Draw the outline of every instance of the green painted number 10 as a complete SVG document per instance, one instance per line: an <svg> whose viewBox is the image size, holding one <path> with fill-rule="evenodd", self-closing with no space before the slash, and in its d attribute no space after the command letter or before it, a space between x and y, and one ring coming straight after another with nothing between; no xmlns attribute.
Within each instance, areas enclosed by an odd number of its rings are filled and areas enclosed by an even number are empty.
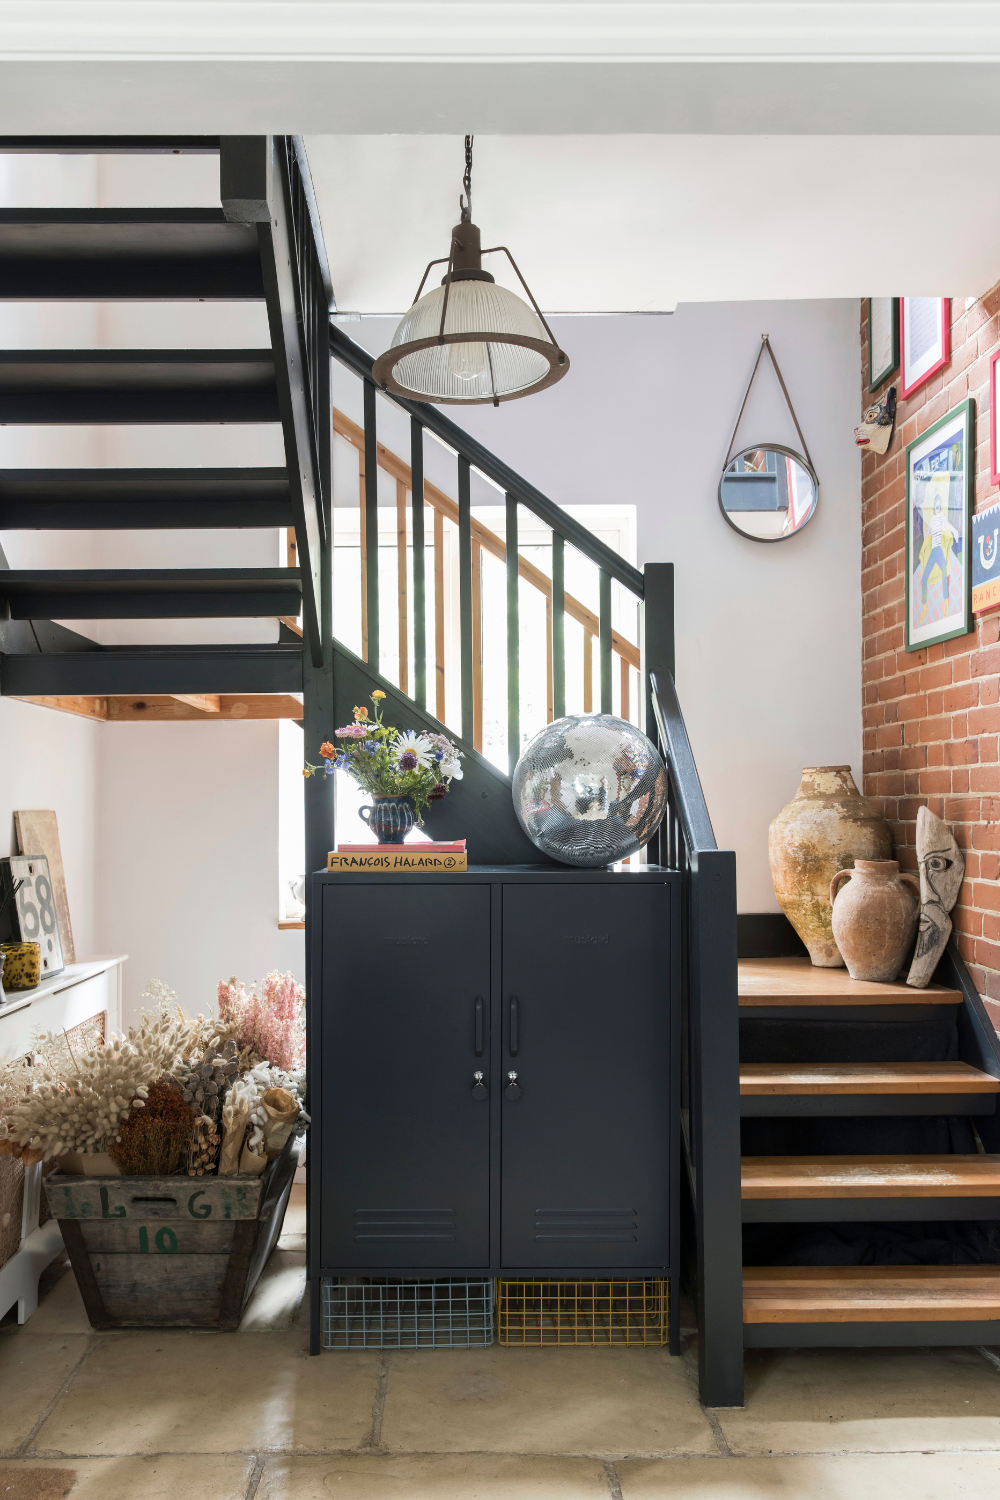
<svg viewBox="0 0 1000 1500"><path fill-rule="evenodd" d="M155 1247L158 1252L166 1254L174 1254L177 1250L177 1239L175 1233L168 1226L163 1226L156 1232L154 1240ZM141 1253L149 1253L149 1242L147 1226L140 1226L139 1231L139 1247Z"/></svg>

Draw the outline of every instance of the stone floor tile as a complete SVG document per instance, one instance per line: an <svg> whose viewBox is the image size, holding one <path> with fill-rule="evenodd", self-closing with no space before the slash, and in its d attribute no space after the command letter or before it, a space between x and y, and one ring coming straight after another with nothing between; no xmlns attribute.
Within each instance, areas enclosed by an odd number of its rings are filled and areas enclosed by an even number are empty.
<svg viewBox="0 0 1000 1500"><path fill-rule="evenodd" d="M251 1298L240 1325L239 1333L257 1333L289 1330L295 1325L296 1315L308 1292L304 1251L276 1248L272 1253Z"/></svg>
<svg viewBox="0 0 1000 1500"><path fill-rule="evenodd" d="M65 1381L87 1352L89 1339L80 1335L39 1337L28 1337L25 1326L4 1332L0 1345L0 1454L15 1453L51 1402L57 1397Z"/></svg>
<svg viewBox="0 0 1000 1500"><path fill-rule="evenodd" d="M24 1334L41 1335L88 1334L92 1331L75 1276L67 1260L59 1268L61 1274L52 1276L47 1285L41 1285L38 1308L22 1327Z"/></svg>
<svg viewBox="0 0 1000 1500"><path fill-rule="evenodd" d="M270 1448L321 1451L350 1448L366 1443L371 1429L378 1368L378 1356L365 1351L348 1359L309 1356L307 1340L299 1333L273 1333L261 1341L207 1331L162 1330L103 1335L75 1382L36 1436L33 1452L111 1454L173 1452L220 1453Z"/></svg>
<svg viewBox="0 0 1000 1500"><path fill-rule="evenodd" d="M306 1190L305 1185L293 1184L283 1223L279 1244L284 1248L286 1239L304 1237L306 1233Z"/></svg>
<svg viewBox="0 0 1000 1500"><path fill-rule="evenodd" d="M74 1471L77 1477L68 1500L173 1500L188 1494L209 1497L213 1500L243 1500L255 1462L252 1457L241 1454L222 1455L203 1455L194 1461L186 1456L125 1457L111 1458L8 1460L9 1465L16 1468L63 1468Z"/></svg>
<svg viewBox="0 0 1000 1500"><path fill-rule="evenodd" d="M394 1351L391 1356L382 1428L382 1444L391 1451L450 1452L475 1451L584 1454L712 1452L716 1442L681 1360L660 1349L592 1348L514 1349L495 1346L491 1348Z"/></svg>
<svg viewBox="0 0 1000 1500"><path fill-rule="evenodd" d="M1000 1449L1000 1373L971 1347L944 1349L828 1349L747 1351L746 1364L746 1406L741 1409L719 1409L716 1415L733 1453L749 1454L869 1451Z"/></svg>
<svg viewBox="0 0 1000 1500"><path fill-rule="evenodd" d="M488 1500L609 1500L610 1491L604 1466L599 1460L561 1457L478 1454L412 1454L401 1457L350 1456L333 1458L268 1458L256 1500L352 1500Z"/></svg>
<svg viewBox="0 0 1000 1500"><path fill-rule="evenodd" d="M774 1458L738 1458L642 1460L619 1460L615 1466L623 1500L803 1500L900 1500L994 1500L1000 1480L1000 1453L976 1454L909 1453L888 1455L848 1454Z"/></svg>

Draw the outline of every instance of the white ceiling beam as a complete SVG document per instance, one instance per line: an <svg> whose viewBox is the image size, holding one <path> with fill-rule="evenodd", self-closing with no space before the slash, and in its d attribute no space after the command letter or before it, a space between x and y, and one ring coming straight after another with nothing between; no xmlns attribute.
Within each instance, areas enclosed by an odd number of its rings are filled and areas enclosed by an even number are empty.
<svg viewBox="0 0 1000 1500"><path fill-rule="evenodd" d="M990 134L998 131L995 100L1000 82L1000 7L992 3L808 0L801 4L700 0L696 3L540 3L349 0L0 0L0 131L6 133L387 132L670 132L864 134Z"/></svg>

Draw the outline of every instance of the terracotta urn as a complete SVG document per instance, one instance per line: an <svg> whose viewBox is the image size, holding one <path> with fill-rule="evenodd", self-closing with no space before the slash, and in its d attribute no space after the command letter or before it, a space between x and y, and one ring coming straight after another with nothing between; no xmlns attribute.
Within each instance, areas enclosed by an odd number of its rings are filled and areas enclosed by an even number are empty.
<svg viewBox="0 0 1000 1500"><path fill-rule="evenodd" d="M895 979L913 947L920 908L919 882L915 875L900 872L897 860L856 860L853 870L841 870L833 878L830 889L833 934L852 979L887 982Z"/></svg>
<svg viewBox="0 0 1000 1500"><path fill-rule="evenodd" d="M771 822L768 839L770 868L778 903L807 948L813 965L825 967L842 967L844 962L835 940L831 922L830 881L839 870L853 868L856 860L889 860L893 853L891 832L875 803L859 794L849 766L804 767L798 793Z"/></svg>

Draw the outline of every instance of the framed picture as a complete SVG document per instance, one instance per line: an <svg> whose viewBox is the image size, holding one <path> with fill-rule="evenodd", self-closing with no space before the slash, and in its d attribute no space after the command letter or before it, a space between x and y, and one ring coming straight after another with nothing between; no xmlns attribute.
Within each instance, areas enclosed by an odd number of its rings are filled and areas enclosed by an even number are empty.
<svg viewBox="0 0 1000 1500"><path fill-rule="evenodd" d="M6 909L7 936L2 939L18 942L38 942L40 946L42 979L61 973L65 968L52 885L47 858L39 856L16 855L0 860L0 887L5 893L22 880L13 902Z"/></svg>
<svg viewBox="0 0 1000 1500"><path fill-rule="evenodd" d="M967 399L906 447L905 578L905 650L911 651L967 633L972 627L970 545L975 453L975 402Z"/></svg>
<svg viewBox="0 0 1000 1500"><path fill-rule="evenodd" d="M990 408L990 444L991 484L1000 486L1000 443L997 438L1000 434L1000 415L997 410L997 362L1000 357L1000 348L991 356L990 367L989 396Z"/></svg>
<svg viewBox="0 0 1000 1500"><path fill-rule="evenodd" d="M871 393L899 366L899 299L890 297L868 298L868 334L869 374L868 388Z"/></svg>
<svg viewBox="0 0 1000 1500"><path fill-rule="evenodd" d="M972 612L977 614L1000 606L1000 502L973 515L971 535L972 583Z"/></svg>
<svg viewBox="0 0 1000 1500"><path fill-rule="evenodd" d="M950 298L904 298L899 299L899 345L901 364L901 398L906 399L950 359Z"/></svg>

